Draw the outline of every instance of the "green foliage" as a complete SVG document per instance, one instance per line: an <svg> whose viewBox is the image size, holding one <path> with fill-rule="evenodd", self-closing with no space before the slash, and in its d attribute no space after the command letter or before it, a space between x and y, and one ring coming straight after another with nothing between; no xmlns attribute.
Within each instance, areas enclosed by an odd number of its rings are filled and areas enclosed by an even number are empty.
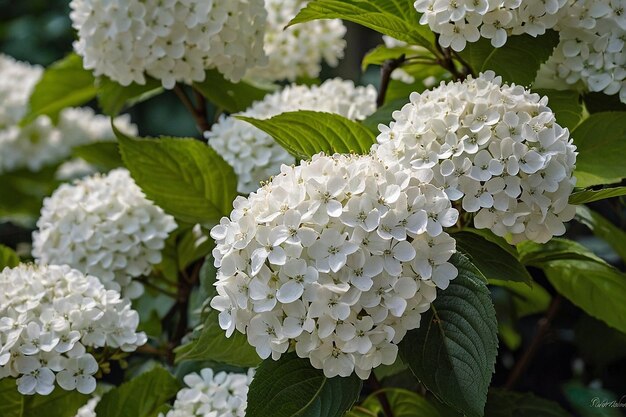
<svg viewBox="0 0 626 417"><path fill-rule="evenodd" d="M309 359L300 359L294 352L283 355L277 362L270 359L265 360L258 369L249 389L246 417L341 417L355 402L359 396L362 384L360 379L355 375L345 378L340 377L330 378L325 377L322 370L314 369L310 363Z"/></svg>
<svg viewBox="0 0 626 417"><path fill-rule="evenodd" d="M201 361L208 361L243 367L254 367L260 364L261 360L253 347L248 344L246 336L236 331L227 339L225 331L220 328L218 318L218 312L212 309L204 321L203 327L198 332L197 338L187 344L176 349L176 363L192 360Z"/></svg>
<svg viewBox="0 0 626 417"><path fill-rule="evenodd" d="M605 264L605 262L580 244L571 240L558 238L554 238L545 244L541 244L529 241L523 242L517 245L520 261L524 264L528 266L542 267L545 263L553 261L570 260L581 260L587 262L593 262Z"/></svg>
<svg viewBox="0 0 626 417"><path fill-rule="evenodd" d="M397 110L401 110L404 105L408 103L408 97L403 98L399 98L386 103L375 112L363 121L361 124L371 130L376 136L379 133L378 126L380 124L388 125L392 120L392 113Z"/></svg>
<svg viewBox="0 0 626 417"><path fill-rule="evenodd" d="M156 367L150 371L143 374L120 386L105 393L102 397L96 408L96 415L99 417L156 417L168 400L175 396L180 387L178 381L166 370L160 367Z"/></svg>
<svg viewBox="0 0 626 417"><path fill-rule="evenodd" d="M355 152L359 154L367 154L375 141L374 134L369 130L360 124L335 114L309 111L300 111L284 113L269 119L263 120L240 116L238 118L247 122L264 131L274 138L280 145L297 158L306 159L322 151L328 154Z"/></svg>
<svg viewBox="0 0 626 417"><path fill-rule="evenodd" d="M55 63L46 70L31 95L29 111L21 123L25 125L35 120L38 116L47 115L56 121L59 114L64 108L82 105L94 98L97 92L93 75L83 68L82 58L75 54L71 54L62 60Z"/></svg>
<svg viewBox="0 0 626 417"><path fill-rule="evenodd" d="M469 417L482 416L494 367L498 347L496 315L489 292L481 276L463 264L457 258L454 263L459 270L459 274L445 291L440 291L430 310L423 314L420 327L409 332L399 346L401 356L420 382L443 402L463 412Z"/></svg>
<svg viewBox="0 0 626 417"><path fill-rule="evenodd" d="M13 268L19 264L20 260L17 254L11 249L5 246L0 244L0 272L6 267Z"/></svg>
<svg viewBox="0 0 626 417"><path fill-rule="evenodd" d="M519 393L498 389L490 390L487 403L485 410L485 417L570 417L570 414L564 410L556 403L538 397L530 393Z"/></svg>
<svg viewBox="0 0 626 417"><path fill-rule="evenodd" d="M626 233L601 215L584 206L577 207L576 220L588 227L596 236L606 241L618 254L626 263Z"/></svg>
<svg viewBox="0 0 626 417"><path fill-rule="evenodd" d="M72 156L82 159L98 168L100 171L104 172L124 166L119 150L118 144L115 142L97 142L78 146L72 150Z"/></svg>
<svg viewBox="0 0 626 417"><path fill-rule="evenodd" d="M11 218L25 219L28 221L38 218L44 197L50 195L57 187L60 183L55 178L55 174L58 168L57 164L43 168L38 172L32 172L27 169L22 169L0 175L0 216Z"/></svg>
<svg viewBox="0 0 626 417"><path fill-rule="evenodd" d="M483 38L474 43L468 43L465 49L460 54L470 65L476 74L492 69L497 75L502 76L503 80L512 83L527 85L531 84L534 80L541 64L547 60L558 43L559 37L555 31L548 31L545 35L536 38L529 35L521 35L508 37L506 45L499 48L494 48L489 39Z"/></svg>
<svg viewBox="0 0 626 417"><path fill-rule="evenodd" d="M469 258L487 279L492 280L510 281L523 282L531 286L532 278L526 269L510 251L495 243L484 238L481 234L472 232L472 228L464 231L452 234L456 241L457 249L469 257ZM505 241L503 245L510 246Z"/></svg>
<svg viewBox="0 0 626 417"><path fill-rule="evenodd" d="M583 117L583 107L580 95L575 91L567 90L533 89L532 91L543 96L548 96L549 100L548 105L552 110L555 113L557 122L563 127L569 128L571 131L580 123Z"/></svg>
<svg viewBox="0 0 626 417"><path fill-rule="evenodd" d="M351 411L346 414L345 417L375 417L384 414L384 409L380 399L380 394L385 396L393 413L394 417L447 417L451 414L445 414L438 409L424 397L407 390L398 388L390 388L381 390L365 399L360 405L353 407Z"/></svg>
<svg viewBox="0 0 626 417"><path fill-rule="evenodd" d="M217 222L221 217L230 214L233 201L237 195L236 189L237 179L233 170L212 148L197 140L185 138L169 138L165 137L158 139L130 138L116 130L123 159L134 179L150 199L175 217L186 222L203 224Z"/></svg>
<svg viewBox="0 0 626 417"><path fill-rule="evenodd" d="M515 318L523 317L528 315L535 314L545 311L549 306L551 299L550 295L543 287L536 283L533 283L532 286L524 285L523 283L511 281L489 280L489 284L504 288L510 294L514 309Z"/></svg>
<svg viewBox="0 0 626 417"><path fill-rule="evenodd" d="M626 165L622 156L626 153L626 112L606 112L593 114L579 125L571 134L578 149L577 168L575 172L577 179L577 186L582 187L619 182L622 178L626 177Z"/></svg>
<svg viewBox="0 0 626 417"><path fill-rule="evenodd" d="M364 72L370 65L383 65L388 60L398 59L403 56L407 58L420 56L433 57L433 55L429 53L419 52L410 46L389 48L384 45L379 45L371 51L367 53L363 59L361 68Z"/></svg>
<svg viewBox="0 0 626 417"><path fill-rule="evenodd" d="M154 79L148 77L144 85L134 83L125 87L106 77L99 77L96 82L98 103L103 112L108 115L113 117L119 114L124 108L145 100L163 91L160 82Z"/></svg>
<svg viewBox="0 0 626 417"><path fill-rule="evenodd" d="M290 25L307 22L312 20L338 18L359 24L412 45L421 45L436 54L436 49L434 45L434 35L427 27L419 24L419 16L415 11L412 0L378 0L374 1L358 0L313 0L291 21Z"/></svg>
<svg viewBox="0 0 626 417"><path fill-rule="evenodd" d="M0 381L0 416L5 417L74 417L78 409L88 401L89 397L74 391L65 391L60 388L56 388L50 395L44 396L39 395L25 396L19 393L17 389L16 381L11 378L6 378Z"/></svg>
<svg viewBox="0 0 626 417"><path fill-rule="evenodd" d="M222 109L230 113L242 111L248 108L253 102L261 100L270 90L257 87L245 82L233 83L227 80L216 70L210 70L206 72L206 78L204 82L200 83L194 83L194 87L206 98Z"/></svg>
<svg viewBox="0 0 626 417"><path fill-rule="evenodd" d="M621 196L626 195L626 187L614 187L598 190L587 190L576 192L571 195L569 200L570 204L579 205L602 200Z"/></svg>

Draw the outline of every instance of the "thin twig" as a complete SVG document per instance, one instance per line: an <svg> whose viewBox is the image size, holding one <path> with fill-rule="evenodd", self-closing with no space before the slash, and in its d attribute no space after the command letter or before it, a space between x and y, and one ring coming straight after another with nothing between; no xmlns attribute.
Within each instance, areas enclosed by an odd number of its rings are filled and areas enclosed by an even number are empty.
<svg viewBox="0 0 626 417"><path fill-rule="evenodd" d="M391 77L392 72L396 69L400 67L405 60L405 55L403 55L398 58L385 61L381 69L381 80L379 92L377 100L377 107L381 107L384 104Z"/></svg>
<svg viewBox="0 0 626 417"><path fill-rule="evenodd" d="M394 417L393 411L386 394L381 384L378 380L374 373L372 372L369 377L368 382L372 390L373 390L382 406L385 417Z"/></svg>
<svg viewBox="0 0 626 417"><path fill-rule="evenodd" d="M531 343L511 372L505 384L505 388L509 389L513 389L520 378L527 369L535 355L538 349L543 342L551 327L551 325L559 309L562 302L562 298L560 295L556 295L553 299L544 317L541 318L538 322L536 333Z"/></svg>
<svg viewBox="0 0 626 417"><path fill-rule="evenodd" d="M191 114L195 121L197 127L201 134L210 129L210 125L206 118L206 112L203 114L200 110L195 107L193 103L187 95L183 88L177 84L173 90L187 110Z"/></svg>

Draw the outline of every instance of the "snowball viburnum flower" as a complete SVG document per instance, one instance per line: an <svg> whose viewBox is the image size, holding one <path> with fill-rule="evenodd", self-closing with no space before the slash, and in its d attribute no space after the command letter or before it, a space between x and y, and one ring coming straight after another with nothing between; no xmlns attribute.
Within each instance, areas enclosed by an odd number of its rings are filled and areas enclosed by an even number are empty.
<svg viewBox="0 0 626 417"><path fill-rule="evenodd" d="M316 78L320 74L322 60L334 68L343 57L346 43L343 38L346 32L346 28L340 19L325 19L302 23L292 27L286 27L289 23L308 2L308 0L266 0L265 4L268 14L266 30L264 40L264 47L269 60L267 65L254 68L248 71L247 77L266 81L285 80L294 81L300 77Z"/></svg>
<svg viewBox="0 0 626 417"><path fill-rule="evenodd" d="M73 47L83 58L85 68L94 70L95 75L104 75L125 86L132 83L145 84L147 75L160 80L165 88L172 89L176 82L192 83L205 81L205 70L215 68L227 78L237 83L249 68L265 64L267 59L263 50L263 39L267 15L263 0L113 0L73 0L69 3L72 10L70 15L74 27L78 32L78 38Z"/></svg>
<svg viewBox="0 0 626 417"><path fill-rule="evenodd" d="M558 22L555 27L559 32L560 41L553 54L541 70L535 85L554 88L553 79L557 78L569 85L580 84L589 91L602 92L608 95L619 95L621 101L626 104L626 53L624 48L626 40L626 5L623 0L599 0L592 2L577 0L569 0L566 6L561 9L558 15Z"/></svg>
<svg viewBox="0 0 626 417"><path fill-rule="evenodd" d="M40 218L37 223L38 229L33 235L33 256L42 264L67 264L84 272L98 276L107 288L122 292L125 297L136 298L143 292L143 286L132 279L150 272L153 266L161 262L161 251L170 232L177 227L173 217L164 213L162 209L147 199L125 169L117 169L106 175L97 175L68 184L63 184L44 203Z"/></svg>
<svg viewBox="0 0 626 417"><path fill-rule="evenodd" d="M504 45L509 35L529 34L535 37L544 34L546 30L554 27L557 22L557 14L568 0L474 0L416 0L414 4L415 9L422 14L419 22L424 25L428 25L433 32L440 34L439 41L443 47L450 47L457 52L463 50L468 42L475 42L482 37L489 39L494 47L500 47Z"/></svg>
<svg viewBox="0 0 626 417"><path fill-rule="evenodd" d="M97 115L90 109L66 108L60 114L57 126L46 116L40 116L22 128L19 124L27 111L29 99L43 72L43 68L16 61L6 55L0 55L0 150L0 173L13 171L26 168L31 171L38 171L46 166L55 164L70 156L73 147L98 141L114 140L115 136L111 128L111 123L108 117ZM131 124L128 116L116 117L115 124L120 130L128 134L136 134L136 127Z"/></svg>
<svg viewBox="0 0 626 417"><path fill-rule="evenodd" d="M299 357L309 358L313 366L323 370L326 376L348 376L354 372L365 380L374 367L395 362L398 344L407 331L419 326L420 314L428 309L436 296L436 288L445 289L458 272L448 260L455 251L455 241L442 229L456 224L458 215L445 192L410 175L409 169L399 169L397 163L390 169L375 156L319 155L296 166L283 166L279 175L247 198L239 197L229 218L225 218L210 232L217 244L213 253L218 270L216 286L218 295L212 299L211 306L219 312L219 323L229 336L236 330L242 332L261 357L277 359L293 345Z"/></svg>
<svg viewBox="0 0 626 417"><path fill-rule="evenodd" d="M460 200L465 212L476 213L473 224L478 228L489 228L502 237L511 233L513 241L531 240L543 243L565 232L564 222L573 219L575 208L567 203L575 183L573 175L576 158L576 150L567 130L556 123L555 116L548 106L548 100L519 86L503 84L501 78L487 71L476 78L469 77L466 81L443 84L422 94L412 93L410 103L393 113L394 121L389 126L381 125L376 153L386 164L412 169L412 174L444 190L452 200Z"/></svg>
<svg viewBox="0 0 626 417"><path fill-rule="evenodd" d="M241 374L221 372L215 373L211 368L206 368L197 373L188 374L184 377L184 381L187 386L178 392L176 400L171 410L166 415L160 414L161 417L244 417L247 404L248 389L254 374L252 370L245 374Z"/></svg>
<svg viewBox="0 0 626 417"><path fill-rule="evenodd" d="M230 116L222 116L212 129L204 134L210 144L233 168L238 177L238 192L249 193L259 188L259 183L278 173L282 164L293 164L296 159L274 141L271 136L248 123ZM283 113L301 110L317 111L338 114L353 120L362 120L376 111L377 92L373 86L356 87L352 81L345 81L338 79L326 80L321 86L305 86L291 85L278 92L268 95L262 100L255 103L239 115L261 119L267 119Z"/></svg>
<svg viewBox="0 0 626 417"><path fill-rule="evenodd" d="M92 354L85 350L109 347L130 353L147 341L146 334L136 332L139 319L137 312L131 309L130 301L121 298L118 292L106 289L96 277L84 274L67 266L49 266L21 265L12 269L6 267L0 274L0 379L7 377L17 378L18 391L25 395L39 394L48 396L54 389L55 380L62 389L90 393L95 390L96 382L94 376L98 370L98 365Z"/></svg>

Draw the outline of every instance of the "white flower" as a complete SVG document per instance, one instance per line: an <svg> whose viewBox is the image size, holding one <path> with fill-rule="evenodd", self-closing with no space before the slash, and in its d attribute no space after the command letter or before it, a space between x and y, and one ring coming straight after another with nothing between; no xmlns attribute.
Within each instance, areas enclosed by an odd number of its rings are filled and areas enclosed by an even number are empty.
<svg viewBox="0 0 626 417"><path fill-rule="evenodd" d="M73 147L98 141L114 140L115 136L111 128L111 122L108 117L97 115L90 109L66 108L60 114L56 127L48 116L40 116L23 128L19 124L27 112L29 99L43 72L42 68L13 60L10 56L0 55L0 150L0 173L26 168L31 171L38 171L46 166L55 164L70 156ZM120 130L128 134L136 134L136 127L131 124L128 115L116 118L115 123Z"/></svg>
<svg viewBox="0 0 626 417"><path fill-rule="evenodd" d="M438 42L444 47L450 47L457 52L464 49L467 42L476 42L481 36L490 40L494 47L501 47L506 43L508 35L528 34L536 37L556 25L558 11L564 7L568 0L472 0L416 0L414 4L415 9L422 14L420 23L429 26L432 31L441 35Z"/></svg>
<svg viewBox="0 0 626 417"><path fill-rule="evenodd" d="M238 176L238 192L249 193L257 189L261 181L266 181L272 176L279 173L282 164L293 164L296 159L275 142L272 137L248 123L230 116L222 116L212 129L204 134L210 145L231 165ZM321 86L288 86L281 91L268 95L261 101L256 102L248 109L238 115L262 119L267 119L282 113L303 110L308 110L338 114L353 120L362 120L376 111L377 92L373 86L363 87L356 87L352 81L343 81L339 79L326 80Z"/></svg>
<svg viewBox="0 0 626 417"><path fill-rule="evenodd" d="M388 126L381 125L376 154L390 166L396 165L402 168L412 168L412 175L421 179L426 178L434 185L443 189L451 200L460 200L464 211L476 213L474 225L478 228L492 228L497 235L504 236L510 233L515 242L527 239L544 242L565 232L563 223L572 219L575 210L566 202L573 189L575 180L572 176L575 166L576 152L568 131L557 124L553 113L547 106L547 98L541 98L519 86L502 84L502 80L490 71L475 79L470 77L466 81L446 84L422 94L412 93L411 102L393 114L395 121ZM438 207L437 214L428 213L428 233L433 236L456 221L456 213Z"/></svg>
<svg viewBox="0 0 626 417"><path fill-rule="evenodd" d="M172 408L166 415L160 414L161 417L244 417L247 404L248 389L255 372L251 370L246 374L241 374L221 372L215 373L211 368L206 368L197 373L188 374L183 378L187 387L180 390Z"/></svg>
<svg viewBox="0 0 626 417"><path fill-rule="evenodd" d="M334 67L343 56L346 43L343 38L347 29L339 19L324 19L303 23L287 28L289 23L308 2L308 0L265 0L265 7L268 13L266 29L264 39L264 47L269 59L268 65L256 67L247 72L248 77L267 81L284 80L294 81L298 78L316 78L320 74L322 60Z"/></svg>
<svg viewBox="0 0 626 417"><path fill-rule="evenodd" d="M418 326L420 314L428 309L435 296L435 285L445 288L456 275L456 268L447 261L455 251L455 241L442 229L456 223L458 214L444 192L411 176L408 169L388 168L382 161L372 156L325 155L319 154L297 166L283 166L280 173L267 184L247 198L237 198L230 219L224 219L210 232L217 244L213 253L218 271L216 287L218 295L212 299L211 306L219 312L220 325L229 337L235 329L247 335L247 339L261 357L277 359L293 345L299 357L307 358L328 377L349 375L354 372L366 379L374 366L395 361L398 344L406 332ZM418 276L416 266L428 272Z"/></svg>
<svg viewBox="0 0 626 417"><path fill-rule="evenodd" d="M83 58L85 68L94 70L95 75L104 75L125 86L132 83L145 84L147 75L160 80L165 88L172 89L176 82L192 83L205 81L205 70L215 68L230 80L239 81L248 69L265 63L267 59L262 48L267 13L261 0L150 0L146 1L98 0L72 0L70 17L79 36L73 47Z"/></svg>
<svg viewBox="0 0 626 417"><path fill-rule="evenodd" d="M96 396L92 398L87 402L87 403L78 410L76 415L74 416L77 417L96 417L95 409L100 400L100 397Z"/></svg>
<svg viewBox="0 0 626 417"><path fill-rule="evenodd" d="M95 349L107 346L112 348L130 352L146 342L146 334L136 332L139 319L138 313L131 309L130 302L121 298L119 293L105 289L96 277L84 274L67 266L46 266L22 265L12 269L6 268L0 274L0 379L9 376L17 379L18 389L24 395L40 394L48 396L54 389L54 381L65 390L77 390L82 393L92 393L97 382L93 376L98 370L98 364L86 348ZM95 333L100 334L101 338L90 337ZM127 335L121 340L119 334Z"/></svg>
<svg viewBox="0 0 626 417"><path fill-rule="evenodd" d="M60 186L45 202L37 224L38 229L33 235L33 256L42 264L67 264L84 272L98 276L107 288L122 292L125 297L136 298L143 292L143 286L131 279L150 273L152 266L161 262L161 252L169 233L177 227L174 219L147 199L125 169L117 169L106 175L98 175Z"/></svg>

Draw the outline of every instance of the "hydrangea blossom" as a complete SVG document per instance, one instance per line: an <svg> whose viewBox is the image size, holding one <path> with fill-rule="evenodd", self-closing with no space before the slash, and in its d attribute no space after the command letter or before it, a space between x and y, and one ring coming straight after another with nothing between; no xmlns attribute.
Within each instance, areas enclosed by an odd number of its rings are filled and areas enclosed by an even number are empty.
<svg viewBox="0 0 626 417"><path fill-rule="evenodd" d="M247 404L248 389L253 377L253 371L243 374L221 372L215 373L211 368L206 368L197 373L188 374L184 377L184 381L187 386L178 392L177 397L172 409L164 417L244 417Z"/></svg>
<svg viewBox="0 0 626 417"><path fill-rule="evenodd" d="M579 0L570 0L559 13L559 20L556 27L559 31L560 42L551 57L542 70L543 76L539 84L550 82L556 77L571 85L581 83L589 90L595 92L603 92L609 95L619 94L620 100L626 104L626 54L624 50L626 39L626 3L622 0L599 0L591 2Z"/></svg>
<svg viewBox="0 0 626 417"><path fill-rule="evenodd" d="M55 388L55 384L68 391L75 390L85 394L93 392L96 386L94 375L99 369L97 361L86 349L108 347L131 352L146 342L146 334L136 332L139 321L138 313L132 309L129 301L121 298L118 292L106 289L96 277L84 274L67 266L47 266L21 265L13 269L5 268L0 274L0 378L16 377L19 392L25 395L39 394L48 396Z"/></svg>
<svg viewBox="0 0 626 417"><path fill-rule="evenodd" d="M278 80L286 80L294 81L299 77L307 77L314 78L318 76L321 70L321 63L323 59L331 66L336 66L339 59L343 58L346 43L343 38L347 29L339 19L333 19L317 20L300 24L287 28L289 23L308 2L308 0L265 0L268 16L265 37L265 51L270 59L268 65L255 68L249 71L247 75L252 78L271 81Z"/></svg>
<svg viewBox="0 0 626 417"><path fill-rule="evenodd" d="M272 137L248 123L230 116L222 116L212 129L204 134L210 144L233 168L238 177L238 192L249 193L257 189L260 182L268 179L279 172L281 164L293 164L296 159L274 141ZM261 101L256 102L240 115L261 119L267 119L282 113L303 110L307 110L334 113L355 120L362 120L376 111L377 92L373 86L355 87L354 82L331 78L319 86L305 86L291 85L278 92L268 95Z"/></svg>
<svg viewBox="0 0 626 417"><path fill-rule="evenodd" d="M125 169L117 169L106 175L97 175L68 184L63 184L45 201L37 224L38 230L33 233L33 255L39 262L47 264L67 264L84 272L98 276L107 289L120 290L125 297L135 298L142 294L143 286L132 279L149 273L154 265L161 262L161 253L169 233L177 227L173 217L164 213L162 209L147 199Z"/></svg>
<svg viewBox="0 0 626 417"><path fill-rule="evenodd" d="M263 50L263 39L267 13L262 0L72 0L70 4L73 26L78 32L78 40L74 45L75 51L84 58L84 67L94 71L95 75L105 75L125 86L132 83L145 84L147 75L160 80L165 88L172 89L176 82L204 82L206 69L215 68L227 78L235 82L240 80L249 68L265 64L267 59Z"/></svg>
<svg viewBox="0 0 626 417"><path fill-rule="evenodd" d="M557 22L557 14L568 0L416 0L414 4L416 10L421 13L420 23L429 26L432 31L440 35L439 40L440 46L449 47L456 51L462 51L465 47L467 42L475 42L482 37L489 39L494 47L500 47L505 44L509 35L528 34L534 36L544 34L546 30L554 27Z"/></svg>
<svg viewBox="0 0 626 417"><path fill-rule="evenodd" d="M421 313L427 310L436 296L436 286L444 290L457 274L456 268L448 261L455 250L455 241L442 229L456 224L458 215L444 192L431 185L423 183L402 170L388 170L383 162L371 156L319 155L295 167L283 165L280 175L247 198L239 197L229 218L225 218L210 232L217 244L213 253L218 270L216 286L218 295L211 300L211 307L219 311L219 323L229 337L235 330L247 334L248 341L262 358L271 357L276 360L293 345L299 357L307 358L328 377L347 376L354 372L365 380L374 367L395 362L398 344L407 331L419 326Z"/></svg>
<svg viewBox="0 0 626 417"><path fill-rule="evenodd" d="M29 98L43 72L43 68L16 61L8 56L0 55L0 150L0 173L25 168L36 172L45 166L59 162L69 156L73 147L97 141L113 140L115 136L111 128L109 117L97 115L90 109L64 109L60 114L56 127L47 116L41 116L23 128L19 126L21 119L26 115ZM122 116L115 119L116 126L122 131L129 134L136 134L136 127L131 124L128 116Z"/></svg>
<svg viewBox="0 0 626 417"><path fill-rule="evenodd" d="M461 206L466 212L475 213L474 224L477 228L489 228L502 237L510 233L514 242L528 239L542 243L565 232L564 222L573 219L575 208L567 203L575 183L572 173L575 167L576 152L568 131L556 123L555 116L547 105L548 99L532 93L521 86L503 84L501 78L489 71L475 79L470 77L464 82L442 83L439 87L421 94L413 93L408 104L393 114L394 121L389 126L381 125L376 154L388 164L412 169L414 175L443 189L453 201L461 200Z"/></svg>

